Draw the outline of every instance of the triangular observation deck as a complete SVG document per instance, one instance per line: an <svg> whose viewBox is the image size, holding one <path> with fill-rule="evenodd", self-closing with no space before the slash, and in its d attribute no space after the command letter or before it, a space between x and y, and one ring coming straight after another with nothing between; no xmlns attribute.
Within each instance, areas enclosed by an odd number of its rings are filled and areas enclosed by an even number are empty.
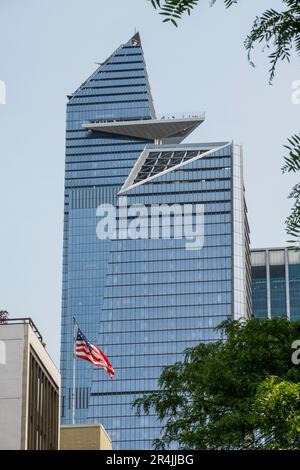
<svg viewBox="0 0 300 470"><path fill-rule="evenodd" d="M144 139L155 140L160 140L174 138L179 143L189 135L197 127L205 121L205 114L194 114L192 115L182 116L180 117L175 115L152 119L145 119L114 121L100 121L84 123L83 126L85 129L112 134L122 135Z"/></svg>

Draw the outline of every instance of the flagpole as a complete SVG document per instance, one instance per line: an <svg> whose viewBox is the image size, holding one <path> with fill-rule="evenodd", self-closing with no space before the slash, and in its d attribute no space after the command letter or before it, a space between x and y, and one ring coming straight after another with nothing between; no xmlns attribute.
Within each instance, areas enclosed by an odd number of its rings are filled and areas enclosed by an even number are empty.
<svg viewBox="0 0 300 470"><path fill-rule="evenodd" d="M73 426L75 423L75 419L76 399L76 345L77 327L77 323L75 317L73 317L73 373L72 394L72 422Z"/></svg>

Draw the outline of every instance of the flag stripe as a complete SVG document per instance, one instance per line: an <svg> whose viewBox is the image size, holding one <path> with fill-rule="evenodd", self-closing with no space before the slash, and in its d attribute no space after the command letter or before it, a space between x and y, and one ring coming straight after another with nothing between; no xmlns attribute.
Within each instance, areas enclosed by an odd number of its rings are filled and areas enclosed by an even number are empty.
<svg viewBox="0 0 300 470"><path fill-rule="evenodd" d="M107 365L105 362L101 361L101 362L96 360L89 354L83 351L84 352L76 352L76 357L81 358L79 359L84 359L99 367L102 367L106 369L108 373L111 377L114 376L114 371L112 367Z"/></svg>
<svg viewBox="0 0 300 470"><path fill-rule="evenodd" d="M88 361L94 365L100 367L104 368L107 372L110 378L113 378L115 374L114 370L110 362L106 356L101 350L100 348L93 344L89 342L83 334L80 329L78 329L75 347L75 357Z"/></svg>
<svg viewBox="0 0 300 470"><path fill-rule="evenodd" d="M87 353L85 354L91 355L96 362L99 361L105 363L103 364L107 364L107 361L104 361L102 357L100 355L96 355L93 351L89 351L87 347L85 346L80 346L76 347L76 352L80 352L82 351Z"/></svg>

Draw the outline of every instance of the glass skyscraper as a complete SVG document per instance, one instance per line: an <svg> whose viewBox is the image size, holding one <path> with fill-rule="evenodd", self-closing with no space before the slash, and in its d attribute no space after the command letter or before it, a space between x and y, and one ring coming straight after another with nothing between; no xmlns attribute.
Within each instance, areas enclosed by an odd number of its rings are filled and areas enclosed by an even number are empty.
<svg viewBox="0 0 300 470"><path fill-rule="evenodd" d="M127 43L116 50L69 98L67 111L65 201L61 367L62 377L62 423L72 422L72 365L73 342L72 319L75 315L82 330L91 341L101 346L116 370L115 380L110 380L104 372L83 361L76 362L76 423L102 422L111 437L114 449L149 449L161 430L155 416L137 417L131 403L143 394L157 389L157 381L162 367L181 359L183 351L188 347L218 339L221 333L214 328L229 317L237 319L251 316L249 234L244 193L241 148L229 142L187 144L181 143L204 119L203 115L156 117L138 32ZM115 221L106 227L107 235L99 234L105 211L115 214Z"/></svg>
<svg viewBox="0 0 300 470"><path fill-rule="evenodd" d="M270 248L266 249L255 249L251 250L252 277L252 296L253 316L259 318L286 317L291 320L300 320L300 250L289 248Z"/></svg>

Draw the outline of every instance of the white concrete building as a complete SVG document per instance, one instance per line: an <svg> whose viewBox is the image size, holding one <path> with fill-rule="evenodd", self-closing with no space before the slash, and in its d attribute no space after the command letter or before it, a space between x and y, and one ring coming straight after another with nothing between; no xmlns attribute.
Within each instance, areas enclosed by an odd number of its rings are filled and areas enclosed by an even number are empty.
<svg viewBox="0 0 300 470"><path fill-rule="evenodd" d="M9 320L0 325L0 449L14 450L19 449L59 449L59 407L60 375L59 371L46 351L41 335L30 318Z"/></svg>

